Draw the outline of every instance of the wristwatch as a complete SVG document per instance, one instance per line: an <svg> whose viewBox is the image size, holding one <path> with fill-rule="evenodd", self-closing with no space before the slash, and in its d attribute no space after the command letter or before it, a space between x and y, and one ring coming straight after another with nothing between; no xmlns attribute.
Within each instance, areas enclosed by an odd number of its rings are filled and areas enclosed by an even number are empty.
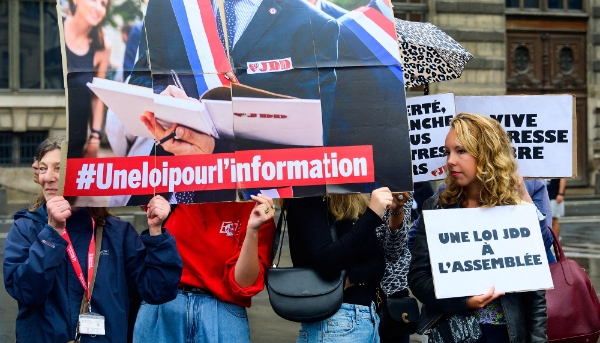
<svg viewBox="0 0 600 343"><path fill-rule="evenodd" d="M102 131L100 130L91 129L90 139L95 138L99 140L101 139L102 135Z"/></svg>

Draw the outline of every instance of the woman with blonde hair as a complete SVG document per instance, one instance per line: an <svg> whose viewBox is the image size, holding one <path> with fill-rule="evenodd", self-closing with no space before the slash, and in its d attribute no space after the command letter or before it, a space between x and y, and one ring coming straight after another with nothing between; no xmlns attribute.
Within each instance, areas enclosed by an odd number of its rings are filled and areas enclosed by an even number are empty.
<svg viewBox="0 0 600 343"><path fill-rule="evenodd" d="M346 273L342 307L330 318L314 323L302 323L297 342L321 342L325 341L342 342L379 342L378 328L379 320L374 304L376 291L385 269L384 255L376 236L376 229L383 223L382 219L387 208L392 205L393 197L388 188L380 188L373 191L370 198L363 194L340 195L291 199L287 202L290 252L294 267L309 267L315 269L320 276L327 279L339 278L343 269ZM333 241L332 230L337 236L337 240Z"/></svg>
<svg viewBox="0 0 600 343"><path fill-rule="evenodd" d="M429 342L504 342L547 342L546 332L547 316L544 290L518 293L494 293L494 286L484 295L444 299L437 299L435 295L424 221L420 221L408 276L409 285L415 296L424 304L418 328L419 333L429 333ZM505 205L514 205L533 202L526 190L522 179L517 172L517 166L509 138L499 123L490 118L476 114L460 113L451 122L451 128L446 138L445 147L447 158L447 176L445 180L447 188L436 197L432 197L426 202L425 209L490 207Z"/></svg>

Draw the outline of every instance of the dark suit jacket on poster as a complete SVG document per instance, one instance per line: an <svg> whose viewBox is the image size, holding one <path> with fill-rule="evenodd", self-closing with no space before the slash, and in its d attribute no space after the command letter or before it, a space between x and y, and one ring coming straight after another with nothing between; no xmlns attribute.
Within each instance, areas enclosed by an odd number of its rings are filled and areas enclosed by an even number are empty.
<svg viewBox="0 0 600 343"><path fill-rule="evenodd" d="M348 11L333 3L327 0L321 0L320 3L320 7L323 12L329 15L335 19L337 19L347 13Z"/></svg>
<svg viewBox="0 0 600 343"><path fill-rule="evenodd" d="M365 44L347 27L341 24L339 52L339 60L355 61L354 66L336 68L337 82L333 119L327 146L350 145L372 145L373 149L374 163L377 176L374 184L365 184L328 186L329 192L351 191L367 193L380 186L389 186L394 191L412 189L412 170L404 86L403 80L397 78L387 65L374 66L375 57ZM370 61L371 66L358 66L361 62Z"/></svg>
<svg viewBox="0 0 600 343"><path fill-rule="evenodd" d="M306 99L320 99L322 105L324 138L326 138L332 115L336 82L335 67L337 60L339 25L335 20L312 7L302 0L263 0L248 26L231 52L234 70L241 84L280 94ZM136 70L144 70L143 66L148 64L149 55L153 74L134 71L130 83L153 88L155 93L159 93L168 85L173 83L170 74L171 69L176 70L188 96L199 98L196 84L184 45L170 1L166 0L150 0L145 19L145 32L148 38L148 51L141 51ZM281 59L290 58L294 69L281 72L250 74L246 72L249 62L256 62ZM282 148L269 143L237 139L234 146L238 150ZM232 144L218 140L215 152L233 151ZM194 202L209 201L196 198L201 194L219 192L196 192ZM159 147L156 153L169 155L163 151ZM211 201L221 201L211 196Z"/></svg>

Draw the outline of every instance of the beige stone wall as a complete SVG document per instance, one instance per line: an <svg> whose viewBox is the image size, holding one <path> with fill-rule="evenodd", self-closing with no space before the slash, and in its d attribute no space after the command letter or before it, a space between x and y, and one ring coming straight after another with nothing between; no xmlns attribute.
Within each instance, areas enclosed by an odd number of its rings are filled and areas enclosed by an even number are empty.
<svg viewBox="0 0 600 343"><path fill-rule="evenodd" d="M48 94L10 94L0 95L0 131L24 132L29 131L48 131L50 136L65 135L67 126L64 93L50 93ZM28 166L17 167L3 166L0 169L0 184L6 185L8 203L25 205L34 201L41 188L33 182L33 169Z"/></svg>
<svg viewBox="0 0 600 343"><path fill-rule="evenodd" d="M453 92L457 95L501 95L506 94L505 74L505 27L504 0L429 0L429 7L430 11L429 20L456 40L475 57L468 64L460 79L432 84L430 88L432 93L440 93Z"/></svg>
<svg viewBox="0 0 600 343"><path fill-rule="evenodd" d="M38 193L41 192L41 187L37 184L33 182L33 169L30 167L14 167L10 168L2 167L0 170L0 184L6 185L8 204L14 205L17 204L26 204L33 203Z"/></svg>
<svg viewBox="0 0 600 343"><path fill-rule="evenodd" d="M12 94L0 95L0 131L12 131L16 132L35 131L41 131L48 130L50 135L65 134L67 124L66 119L65 98L64 93L51 93L47 95L41 94L30 95L26 94Z"/></svg>

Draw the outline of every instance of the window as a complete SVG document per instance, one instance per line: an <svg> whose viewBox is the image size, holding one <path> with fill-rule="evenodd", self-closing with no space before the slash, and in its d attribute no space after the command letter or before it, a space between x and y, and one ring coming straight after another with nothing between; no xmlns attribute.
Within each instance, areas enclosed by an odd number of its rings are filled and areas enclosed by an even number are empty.
<svg viewBox="0 0 600 343"><path fill-rule="evenodd" d="M57 20L56 2L49 0L0 0L0 89L6 89L14 91L25 90L63 90L62 60L60 46L60 35Z"/></svg>
<svg viewBox="0 0 600 343"><path fill-rule="evenodd" d="M427 0L397 0L393 1L394 9L393 7L395 17L404 20L420 22L425 22L427 18L428 9Z"/></svg>
<svg viewBox="0 0 600 343"><path fill-rule="evenodd" d="M6 131L4 132L0 132L0 165L9 166L29 166L32 162L38 145L48 137L48 132L44 131L31 131L19 133Z"/></svg>
<svg viewBox="0 0 600 343"><path fill-rule="evenodd" d="M531 9L545 11L583 11L583 0L506 0L505 4L507 8L524 9Z"/></svg>
<svg viewBox="0 0 600 343"><path fill-rule="evenodd" d="M421 22L426 22L429 9L427 0L392 0L393 6L394 16L399 19L410 21ZM408 89L407 90L408 94L413 96L422 95L426 86L422 85Z"/></svg>
<svg viewBox="0 0 600 343"><path fill-rule="evenodd" d="M0 89L9 87L9 23L9 19L8 2L0 1Z"/></svg>
<svg viewBox="0 0 600 343"><path fill-rule="evenodd" d="M12 164L13 148L12 140L13 132L0 132L0 165Z"/></svg>

